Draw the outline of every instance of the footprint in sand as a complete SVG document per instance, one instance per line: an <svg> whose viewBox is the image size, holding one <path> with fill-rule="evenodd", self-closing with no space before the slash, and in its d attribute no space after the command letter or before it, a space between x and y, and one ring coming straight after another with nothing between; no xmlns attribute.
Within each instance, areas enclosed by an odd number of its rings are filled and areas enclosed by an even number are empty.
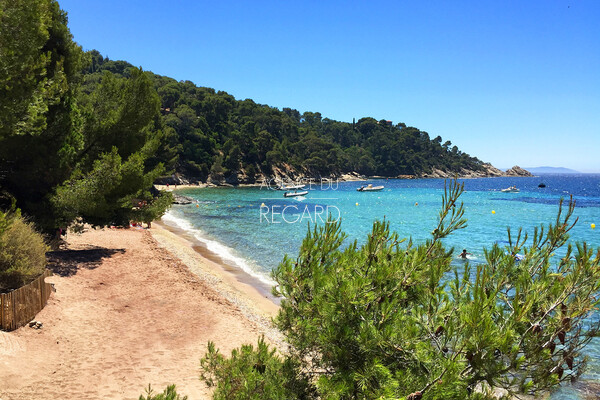
<svg viewBox="0 0 600 400"><path fill-rule="evenodd" d="M12 334L4 331L0 331L0 355L4 355L6 356L14 354L18 352L23 349L20 339L16 337Z"/></svg>

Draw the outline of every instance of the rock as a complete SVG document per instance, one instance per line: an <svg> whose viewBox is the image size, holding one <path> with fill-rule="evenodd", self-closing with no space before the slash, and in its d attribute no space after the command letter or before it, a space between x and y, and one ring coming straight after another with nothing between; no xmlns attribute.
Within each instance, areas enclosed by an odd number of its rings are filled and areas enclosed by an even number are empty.
<svg viewBox="0 0 600 400"><path fill-rule="evenodd" d="M29 322L29 327L35 329L41 329L43 327L43 323L39 321L33 320Z"/></svg>
<svg viewBox="0 0 600 400"><path fill-rule="evenodd" d="M194 201L195 200L189 197L176 194L173 194L174 200L173 199L173 204L177 204L182 205L192 204Z"/></svg>
<svg viewBox="0 0 600 400"><path fill-rule="evenodd" d="M581 397L579 398L586 400L598 399L598 397L600 394L600 385L597 381L589 380L580 380L573 385L578 392Z"/></svg>
<svg viewBox="0 0 600 400"><path fill-rule="evenodd" d="M504 172L490 164L491 163L484 163L483 165L485 172L485 176L488 177L498 177L503 176L506 174Z"/></svg>
<svg viewBox="0 0 600 400"><path fill-rule="evenodd" d="M340 175L339 180L344 181L362 181L366 179L356 172L351 172L349 173L341 174L341 177Z"/></svg>
<svg viewBox="0 0 600 400"><path fill-rule="evenodd" d="M520 166L514 166L505 172L506 176L513 176L528 177L532 177L533 175L528 171L519 167Z"/></svg>
<svg viewBox="0 0 600 400"><path fill-rule="evenodd" d="M356 172L335 173L325 177L306 170L298 170L285 163L272 167L272 173L254 172L250 175L244 169L231 174L215 179L209 176L205 183L200 183L199 179L176 173L171 176L158 179L155 183L176 185L191 184L196 184L200 187L234 186L251 185L261 186L261 182L299 182L306 183L310 182L317 183L324 182L328 179L335 181L358 181L367 179ZM476 170L462 168L458 171L446 171L435 168L427 173L413 175L403 174L396 176L397 179L440 178L446 179L461 178L504 177L533 176L531 173L517 166L513 167L505 172L488 163L484 163ZM180 202L176 199L175 204L191 204L186 201ZM388 178L381 176L372 176L369 178Z"/></svg>
<svg viewBox="0 0 600 400"><path fill-rule="evenodd" d="M429 173L425 173L415 177L418 178L438 178L451 179L455 177L462 178L502 177L505 176L532 176L528 171L524 170L517 166L511 168L510 173L501 170L488 163L484 163L481 170L472 170L463 168L458 172L445 171L435 168ZM405 179L411 176L402 175L397 177Z"/></svg>
<svg viewBox="0 0 600 400"><path fill-rule="evenodd" d="M198 178L187 177L179 173L172 174L173 175L156 179L154 183L162 185L186 185L191 184L198 181Z"/></svg>

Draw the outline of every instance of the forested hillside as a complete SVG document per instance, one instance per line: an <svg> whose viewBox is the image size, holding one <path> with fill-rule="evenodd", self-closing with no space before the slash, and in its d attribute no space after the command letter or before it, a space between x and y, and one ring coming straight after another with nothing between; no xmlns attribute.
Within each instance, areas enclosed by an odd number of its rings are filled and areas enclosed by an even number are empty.
<svg viewBox="0 0 600 400"><path fill-rule="evenodd" d="M362 118L355 122L341 122L322 117L318 112L301 112L290 108L279 109L256 103L250 99L237 100L228 93L196 85L189 81L177 81L171 78L148 73L161 101L162 120L168 140L162 156L164 161L186 176L205 181L253 182L261 176L271 177L275 169L313 177L336 175L347 172L393 177L402 174L419 175L431 172L433 168L458 172L463 168L476 171L482 169L481 161L462 152L449 141L445 141L439 136L431 139L427 133L401 123L393 124L389 121ZM91 62L84 78L83 89L92 92L105 79L111 79L112 74L128 77L133 66L125 61L112 61L95 51L90 51Z"/></svg>
<svg viewBox="0 0 600 400"><path fill-rule="evenodd" d="M353 123L330 120L315 112L299 112L291 108L278 109L247 100L237 100L227 93L143 71L124 61L111 61L96 51L84 52L74 40L67 26L67 16L55 0L17 0L0 3L0 210L19 209L42 229L50 233L75 221L101 225L126 225L132 220L148 222L162 214L170 202L170 196L150 190L155 179L178 172L192 180L233 183L250 182L282 174L313 177L338 175L347 172L394 177L401 174L422 175L437 169L444 171L481 170L483 163L437 137L431 140L427 133L400 123L363 118Z"/></svg>
<svg viewBox="0 0 600 400"><path fill-rule="evenodd" d="M166 172L162 161L169 159L161 153L165 139L160 116L160 101L149 76L136 68L128 69L127 78L107 73L93 83L94 76L88 75L82 87L83 71L89 68L90 58L73 39L67 25L67 16L55 0L16 0L0 3L0 212L7 210L12 215L19 210L45 232L54 232L75 222L99 225L128 225L131 220L149 222L163 214L171 201L171 195L151 191L153 181Z"/></svg>

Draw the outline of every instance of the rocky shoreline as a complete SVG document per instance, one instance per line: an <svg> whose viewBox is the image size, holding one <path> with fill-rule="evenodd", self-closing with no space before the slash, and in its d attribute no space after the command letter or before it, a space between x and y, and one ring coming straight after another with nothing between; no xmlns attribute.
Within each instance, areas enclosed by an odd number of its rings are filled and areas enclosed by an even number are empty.
<svg viewBox="0 0 600 400"><path fill-rule="evenodd" d="M458 175L454 172L447 172L435 169L431 173L416 177L417 178L453 178L456 176L461 179L470 178L500 177L531 177L535 176L528 171L518 166L514 166L506 171L501 170L488 163L483 164L484 170L482 171L477 171L462 169Z"/></svg>
<svg viewBox="0 0 600 400"><path fill-rule="evenodd" d="M227 186L231 187L238 186L260 186L267 183L282 182L316 182L336 180L339 181L363 181L369 179L384 179L388 178L397 179L445 178L451 179L456 177L462 179L496 177L531 177L535 176L528 171L518 166L514 166L506 171L501 170L488 163L483 164L483 170L477 170L461 169L460 173L446 171L435 169L428 173L413 175L400 175L391 177L381 176L365 176L355 172L344 173L339 175L333 175L326 177L312 177L302 173L298 173L292 169L285 169L275 168L273 176L260 175L253 183L245 174L239 174L218 180L214 180L209 177L207 181L204 182L195 178L176 173L168 177L161 178L155 182L158 187L165 188L171 185L175 186L210 187Z"/></svg>

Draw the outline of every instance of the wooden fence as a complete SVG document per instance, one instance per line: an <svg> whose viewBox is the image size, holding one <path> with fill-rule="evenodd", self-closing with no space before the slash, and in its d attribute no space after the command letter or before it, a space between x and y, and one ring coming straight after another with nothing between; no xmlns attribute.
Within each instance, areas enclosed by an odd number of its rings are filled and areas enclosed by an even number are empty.
<svg viewBox="0 0 600 400"><path fill-rule="evenodd" d="M46 270L43 274L31 283L13 291L8 293L0 294L0 329L8 331L14 330L26 324L34 318L36 314L44 308L53 289L51 284L44 282L45 278L52 275L51 270Z"/></svg>

